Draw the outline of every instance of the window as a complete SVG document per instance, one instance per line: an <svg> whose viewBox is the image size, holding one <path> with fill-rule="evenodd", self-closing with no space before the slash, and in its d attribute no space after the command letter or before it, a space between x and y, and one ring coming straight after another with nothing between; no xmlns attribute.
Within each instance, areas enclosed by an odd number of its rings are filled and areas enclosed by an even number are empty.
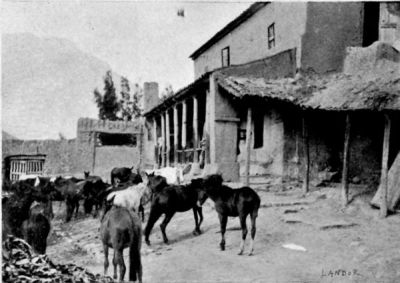
<svg viewBox="0 0 400 283"><path fill-rule="evenodd" d="M264 120L264 116L260 110L257 109L253 109L256 110L253 115L254 123L254 149L263 147L263 140Z"/></svg>
<svg viewBox="0 0 400 283"><path fill-rule="evenodd" d="M101 133L97 133L96 138L96 146L127 146L136 147L137 145L137 136L134 134L117 134Z"/></svg>
<svg viewBox="0 0 400 283"><path fill-rule="evenodd" d="M225 67L230 66L230 51L229 46L224 48L221 51L222 67Z"/></svg>
<svg viewBox="0 0 400 283"><path fill-rule="evenodd" d="M275 30L274 23L272 24L268 27L268 49L270 49L274 47L275 47Z"/></svg>

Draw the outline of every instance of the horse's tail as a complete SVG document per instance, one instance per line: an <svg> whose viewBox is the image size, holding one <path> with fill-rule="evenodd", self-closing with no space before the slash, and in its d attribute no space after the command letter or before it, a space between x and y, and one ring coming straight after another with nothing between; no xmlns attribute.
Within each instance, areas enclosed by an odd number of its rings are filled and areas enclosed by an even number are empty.
<svg viewBox="0 0 400 283"><path fill-rule="evenodd" d="M253 208L253 210L251 214L251 216L255 218L258 217L258 211L260 207L261 203L261 200L257 193L255 193L255 204Z"/></svg>
<svg viewBox="0 0 400 283"><path fill-rule="evenodd" d="M130 252L129 250L130 256L129 278L130 281L136 281L137 277L138 277L139 282L142 282L142 273L141 254L140 249L141 251L142 230L141 232L140 221L138 226L137 224L136 224L133 230L133 234L131 243L130 244Z"/></svg>

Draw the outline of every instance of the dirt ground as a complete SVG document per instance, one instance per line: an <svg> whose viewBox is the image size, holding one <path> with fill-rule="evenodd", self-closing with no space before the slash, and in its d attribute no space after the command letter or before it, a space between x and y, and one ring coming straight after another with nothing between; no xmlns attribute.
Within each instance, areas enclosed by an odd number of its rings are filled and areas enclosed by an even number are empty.
<svg viewBox="0 0 400 283"><path fill-rule="evenodd" d="M226 235L226 251L219 251L220 233L218 218L210 199L206 202L203 209L204 219L201 236L193 236L194 223L193 212L177 213L166 229L171 244L165 245L162 240L158 222L153 230L150 239L152 244L149 248L144 242L142 246L143 282L283 282L400 282L400 215L392 215L385 219L379 219L379 211L370 207L369 202L373 194L360 187L352 187L350 191L354 201L345 209L341 208L340 189L331 187L316 190L303 197L300 189L293 188L285 191L257 190L263 202L257 220L257 230L254 256L248 256L249 234L246 243L245 255L237 256L241 235L238 218L229 218ZM54 204L57 213L49 241L48 254L55 263L74 263L88 268L91 272L102 273L104 259L99 233L100 219L82 216L65 225L61 219L64 215L64 205ZM293 250L282 246L287 244L293 244L304 247L305 251ZM129 262L126 255L124 261ZM112 274L111 267L108 275Z"/></svg>

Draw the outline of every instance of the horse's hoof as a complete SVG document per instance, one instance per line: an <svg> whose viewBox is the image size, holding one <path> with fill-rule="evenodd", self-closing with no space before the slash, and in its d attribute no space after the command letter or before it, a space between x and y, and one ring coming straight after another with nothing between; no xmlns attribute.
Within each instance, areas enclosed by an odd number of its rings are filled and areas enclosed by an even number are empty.
<svg viewBox="0 0 400 283"><path fill-rule="evenodd" d="M243 250L239 250L238 255L242 255L243 254Z"/></svg>
<svg viewBox="0 0 400 283"><path fill-rule="evenodd" d="M249 256L253 256L253 252L251 252L247 255Z"/></svg>
<svg viewBox="0 0 400 283"><path fill-rule="evenodd" d="M148 246L152 246L151 245L149 240L147 240L145 241Z"/></svg>
<svg viewBox="0 0 400 283"><path fill-rule="evenodd" d="M224 245L220 245L221 252L222 251L226 250L225 249L225 246Z"/></svg>

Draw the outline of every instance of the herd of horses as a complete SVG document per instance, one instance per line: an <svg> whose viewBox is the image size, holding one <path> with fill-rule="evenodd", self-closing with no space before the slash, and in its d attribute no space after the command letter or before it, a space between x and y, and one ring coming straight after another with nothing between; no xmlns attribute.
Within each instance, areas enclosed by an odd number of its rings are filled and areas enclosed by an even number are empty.
<svg viewBox="0 0 400 283"><path fill-rule="evenodd" d="M164 215L160 226L164 243L168 244L168 238L166 234L166 227L177 212L193 211L195 226L192 234L201 235L200 227L203 221L202 205L209 198L213 201L220 221L221 236L220 249L225 250L225 234L228 217L239 217L242 233L242 237L239 249L239 255L243 254L247 233L246 218L250 214L251 222L251 238L249 255L253 255L256 230L256 220L260 203L260 199L256 192L249 187L234 189L224 185L221 175L210 175L203 178L193 179L182 184L182 174L170 169L147 172L142 171L133 172L131 168L114 168L111 172L111 184L104 183L99 176L90 176L88 172L84 172L84 179L59 177L55 178L38 177L28 178L9 185L4 185L3 189L11 193L2 199L3 225L3 237L9 234L25 238L38 253L45 253L47 236L50 230L50 221L53 216L51 201L66 201L66 222L70 221L74 212L77 216L80 201L83 201L85 213L92 213L95 218L100 211L100 237L102 241L104 252L104 273L107 274L109 265L108 256L109 247L115 252L112 261L114 269L114 279L118 277L117 271L119 267L119 280L123 280L126 270L123 255L123 250L129 247L129 280L142 282L142 268L140 252L142 243L142 222L144 222L144 206L150 202L150 211L144 233L145 243L150 246L150 236L152 229L159 218Z"/></svg>

